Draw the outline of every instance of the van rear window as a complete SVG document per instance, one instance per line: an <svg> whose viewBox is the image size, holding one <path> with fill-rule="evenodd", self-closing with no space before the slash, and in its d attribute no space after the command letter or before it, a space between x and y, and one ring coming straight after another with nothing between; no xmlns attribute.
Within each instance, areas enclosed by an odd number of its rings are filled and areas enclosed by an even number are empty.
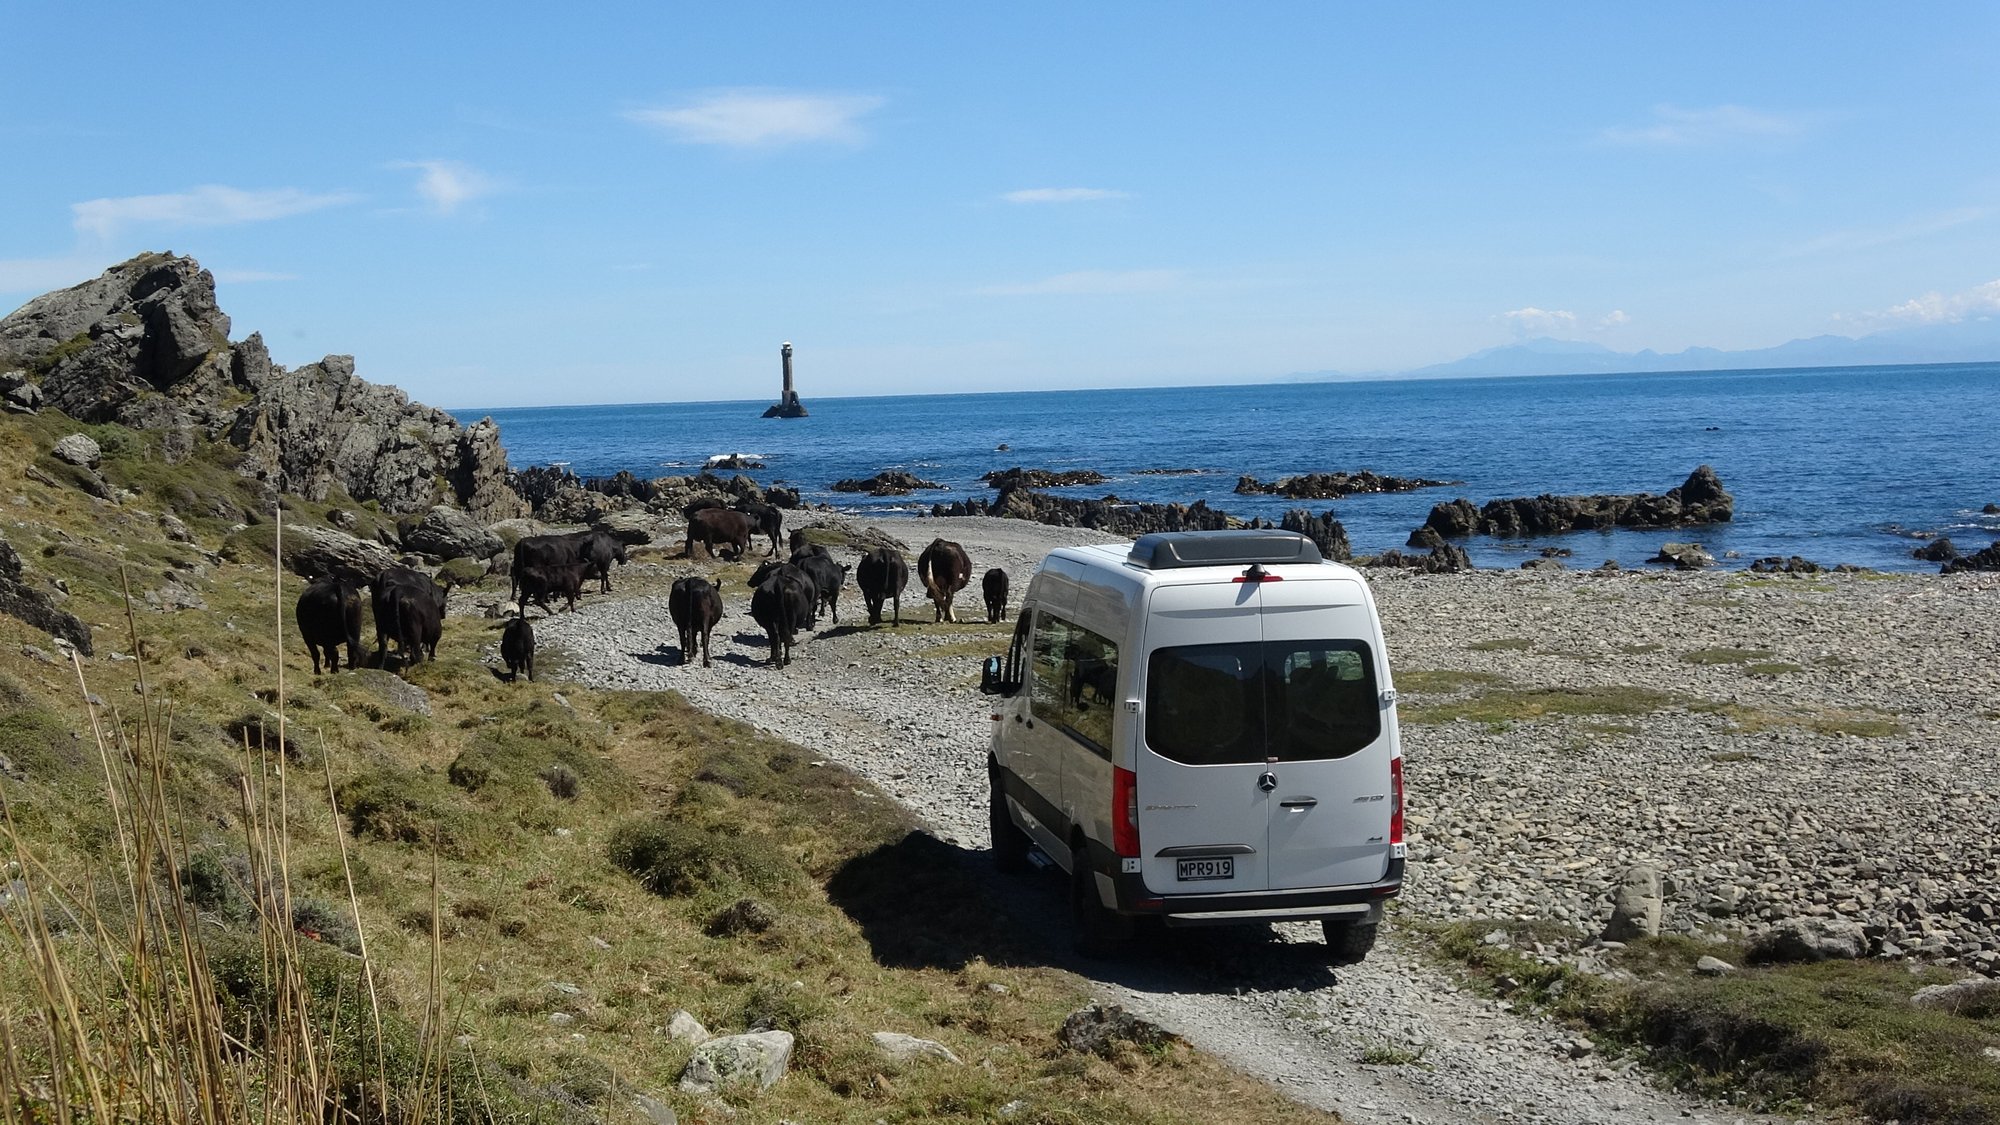
<svg viewBox="0 0 2000 1125"><path fill-rule="evenodd" d="M1348 756L1373 743L1381 734L1381 716L1368 644L1353 639L1181 646L1157 650L1149 656L1145 737L1153 752L1183 764L1202 765L1333 759Z"/></svg>

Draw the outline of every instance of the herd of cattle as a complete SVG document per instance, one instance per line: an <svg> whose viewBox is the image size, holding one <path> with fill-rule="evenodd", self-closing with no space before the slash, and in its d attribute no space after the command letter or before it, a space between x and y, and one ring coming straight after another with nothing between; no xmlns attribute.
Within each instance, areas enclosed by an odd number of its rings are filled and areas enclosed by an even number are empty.
<svg viewBox="0 0 2000 1125"><path fill-rule="evenodd" d="M777 560L783 518L778 508L749 501L727 508L719 501L698 501L687 508L686 557L692 559L698 541L712 558L741 558L757 535L769 537L769 555L751 575L750 616L768 637L771 665L786 667L801 633L815 628L823 611L838 625L838 600L851 571L862 596L871 625L880 626L885 602L892 606L892 623L900 625L900 596L908 584L909 568L900 552L887 546L866 550L853 567L837 563L825 546L810 543L802 531L792 532L789 559ZM386 667L392 658L403 667L434 657L442 631L448 587L409 567L391 566L366 583L343 575L316 578L298 599L295 617L317 673L340 669L339 646L346 645L349 668L358 667L365 651L361 643L361 590L368 589L376 629L375 660ZM523 537L512 554L510 597L518 608L503 630L499 650L509 678L534 677L534 634L525 614L530 603L551 615L550 598L561 598L572 612L589 579L597 579L599 593L610 593L610 567L627 561L626 543L606 531L593 529L573 533ZM719 580L694 575L673 582L667 605L677 630L682 663L710 664L710 635L724 613ZM973 565L960 545L938 537L919 554L915 569L939 622L956 622L953 600L970 582ZM989 623L1006 617L1009 576L997 566L985 572L982 589Z"/></svg>

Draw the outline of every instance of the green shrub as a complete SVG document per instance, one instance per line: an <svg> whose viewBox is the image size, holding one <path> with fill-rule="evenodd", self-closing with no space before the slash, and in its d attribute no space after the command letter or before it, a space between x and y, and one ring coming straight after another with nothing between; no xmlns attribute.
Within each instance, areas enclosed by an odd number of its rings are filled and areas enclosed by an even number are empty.
<svg viewBox="0 0 2000 1125"><path fill-rule="evenodd" d="M803 873L778 844L769 837L731 824L705 824L664 816L626 823L614 830L606 850L615 865L640 879L649 890L666 897L690 896L711 891L748 888L769 891L802 878Z"/></svg>
<svg viewBox="0 0 2000 1125"><path fill-rule="evenodd" d="M435 775L382 766L354 776L337 787L336 798L356 835L394 842L436 847L440 854L460 858L478 855L490 844L479 815Z"/></svg>

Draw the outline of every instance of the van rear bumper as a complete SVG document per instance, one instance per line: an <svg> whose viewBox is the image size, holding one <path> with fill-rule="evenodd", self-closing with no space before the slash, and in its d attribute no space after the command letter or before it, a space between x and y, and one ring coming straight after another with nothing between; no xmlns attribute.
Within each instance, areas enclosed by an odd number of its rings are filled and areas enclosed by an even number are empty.
<svg viewBox="0 0 2000 1125"><path fill-rule="evenodd" d="M1205 926L1352 917L1357 920L1379 916L1381 903L1401 892L1406 859L1391 859L1381 881L1367 885L1280 891L1209 894L1160 895L1147 887L1140 873L1117 873L1117 859L1092 847L1093 857L1110 860L1097 869L1111 878L1117 896L1116 909L1123 914L1161 916L1169 926Z"/></svg>

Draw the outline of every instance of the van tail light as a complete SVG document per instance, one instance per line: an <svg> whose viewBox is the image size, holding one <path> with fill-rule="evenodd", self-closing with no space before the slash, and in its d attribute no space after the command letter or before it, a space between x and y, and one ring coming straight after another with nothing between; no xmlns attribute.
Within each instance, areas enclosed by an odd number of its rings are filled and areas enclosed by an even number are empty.
<svg viewBox="0 0 2000 1125"><path fill-rule="evenodd" d="M1392 844L1403 844L1405 830L1404 809L1403 759L1399 756L1390 760L1391 783L1393 800L1388 841Z"/></svg>
<svg viewBox="0 0 2000 1125"><path fill-rule="evenodd" d="M1121 857L1135 857L1140 854L1136 773L1114 765L1112 777L1112 831L1114 851Z"/></svg>

